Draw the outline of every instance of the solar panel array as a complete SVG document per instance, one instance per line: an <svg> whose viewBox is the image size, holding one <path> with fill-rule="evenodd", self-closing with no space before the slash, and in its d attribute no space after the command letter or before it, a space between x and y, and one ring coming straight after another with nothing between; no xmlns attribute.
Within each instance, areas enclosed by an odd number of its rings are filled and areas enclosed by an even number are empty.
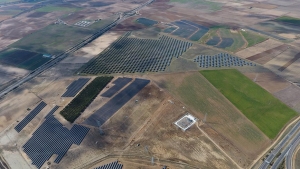
<svg viewBox="0 0 300 169"><path fill-rule="evenodd" d="M128 78L124 77L125 78L119 78L114 81L113 84L116 84L101 95L101 96L106 97L110 97L114 95L116 93L126 85L132 80L132 78Z"/></svg>
<svg viewBox="0 0 300 169"><path fill-rule="evenodd" d="M79 78L78 80L74 81L67 87L67 91L61 96L63 97L74 97L82 88L90 79L91 78Z"/></svg>
<svg viewBox="0 0 300 169"><path fill-rule="evenodd" d="M212 67L219 67L242 66L256 66L256 64L251 62L249 62L238 57L236 57L226 53L220 53L218 54L213 56L205 55L200 55L195 58L194 61L198 63L198 66L205 68Z"/></svg>
<svg viewBox="0 0 300 169"><path fill-rule="evenodd" d="M92 126L98 127L98 125L97 121L101 124L103 124L116 112L124 105L141 90L150 82L149 80L141 79L136 78L133 82L120 92L116 95L98 110L88 118L84 121L84 123Z"/></svg>
<svg viewBox="0 0 300 169"><path fill-rule="evenodd" d="M76 124L69 130L60 123L52 114L60 107L56 106L51 110L45 118L45 120L39 128L35 131L30 139L25 143L23 147L24 151L32 161L32 164L36 166L37 168L41 168L44 163L50 159L53 154L57 154L58 155L54 162L59 163L73 143L79 145L82 141L88 132L89 128L82 126Z"/></svg>
<svg viewBox="0 0 300 169"><path fill-rule="evenodd" d="M94 169L122 169L123 167L123 165L118 163L118 161L117 161L107 164L104 165L96 168Z"/></svg>
<svg viewBox="0 0 300 169"><path fill-rule="evenodd" d="M167 36L163 36L158 39L147 39L129 38L130 33L128 33L118 40L113 43L110 47L105 50L97 57L87 64L81 73L90 74L103 74L118 73L129 72L127 73L143 72L147 71L152 72L164 71L170 64L173 57L177 58L190 47L192 46L192 43L179 40Z"/></svg>
<svg viewBox="0 0 300 169"><path fill-rule="evenodd" d="M21 122L14 128L17 132L20 132L34 117L47 105L46 103L42 101L43 102L40 102L38 106L33 109Z"/></svg>

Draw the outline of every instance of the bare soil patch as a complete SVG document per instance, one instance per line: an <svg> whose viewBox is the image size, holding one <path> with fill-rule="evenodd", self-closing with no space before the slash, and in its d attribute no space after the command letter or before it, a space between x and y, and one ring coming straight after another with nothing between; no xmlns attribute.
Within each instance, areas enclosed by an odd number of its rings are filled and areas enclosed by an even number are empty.
<svg viewBox="0 0 300 169"><path fill-rule="evenodd" d="M277 8L277 5L270 4L266 3L254 2L256 3L248 4L246 6L258 8L265 9L273 9Z"/></svg>
<svg viewBox="0 0 300 169"><path fill-rule="evenodd" d="M300 112L298 108L297 110L297 105L300 104L300 88L294 85L290 85L290 86L275 93L273 94L283 102L289 106L293 108L296 108L296 111Z"/></svg>
<svg viewBox="0 0 300 169"><path fill-rule="evenodd" d="M288 67L298 60L300 57L300 53L299 53L295 55L293 59L289 60L289 61L277 70L282 71L283 71Z"/></svg>
<svg viewBox="0 0 300 169"><path fill-rule="evenodd" d="M264 72L260 73L244 73L247 77L254 81L259 85L265 89L269 92L273 94L291 85L291 84L278 75L272 72Z"/></svg>
<svg viewBox="0 0 300 169"><path fill-rule="evenodd" d="M246 59L257 62L258 63L263 65L264 64L268 62L274 58L279 55L283 52L289 48L289 46L285 44L284 44L282 45L281 45L277 47L270 49L261 53L251 56L247 58Z"/></svg>
<svg viewBox="0 0 300 169"><path fill-rule="evenodd" d="M22 89L20 88L6 96L4 99L0 100L0 131L2 131L8 126L20 118L27 110L27 108L31 108L35 106L40 100L35 94L31 93L27 90Z"/></svg>
<svg viewBox="0 0 300 169"><path fill-rule="evenodd" d="M263 52L269 50L273 48L275 48L281 45L283 45L283 43L276 41L272 39L269 39L265 41L254 46L247 48L236 53L239 56L243 58L247 58Z"/></svg>
<svg viewBox="0 0 300 169"><path fill-rule="evenodd" d="M123 34L123 32L108 32L93 41L86 46L73 53L73 55L68 57L62 61L60 62L63 63L86 63L91 59L96 56L100 53Z"/></svg>
<svg viewBox="0 0 300 169"><path fill-rule="evenodd" d="M188 73L177 73L161 75L148 75L161 87L167 90L181 101L190 109L190 113L201 120L208 112L207 123L203 126L203 130L237 163L242 167L247 167L257 156L261 151L270 144L270 140L253 124L222 95L203 78L199 72L192 72ZM202 84L194 88L188 85L194 84L191 79L198 79ZM194 91L192 93L200 93L197 98L192 95L190 91ZM189 93L189 98L183 97L183 93ZM195 108L196 101L199 107Z"/></svg>

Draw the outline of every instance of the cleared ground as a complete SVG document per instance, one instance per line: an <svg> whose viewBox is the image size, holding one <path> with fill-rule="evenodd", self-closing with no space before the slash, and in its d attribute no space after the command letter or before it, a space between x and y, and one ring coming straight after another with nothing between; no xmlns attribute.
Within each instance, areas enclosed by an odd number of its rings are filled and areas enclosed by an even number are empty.
<svg viewBox="0 0 300 169"><path fill-rule="evenodd" d="M171 97L165 92L154 85L150 84L143 89L114 115L101 127L105 134L100 136L98 129L92 129L81 144L82 148L71 148L58 166L52 164L51 168L92 168L106 163L101 161L108 155L118 159L128 168L132 168L129 163L133 163L138 168L151 168L149 159L153 156L155 161L154 166L158 167L164 164L176 168L192 168L188 166L208 168L216 168L213 166L221 166L224 168L235 168L235 167L199 130L195 125L187 131L183 132L172 123L184 114L187 110L182 108L182 104ZM98 97L94 100L95 105L105 101L105 98ZM83 121L85 117L81 117L77 122ZM84 111L83 116L89 116ZM172 100L174 104L171 103L167 100ZM91 105L88 109L93 110Z"/></svg>
<svg viewBox="0 0 300 169"><path fill-rule="evenodd" d="M250 121L238 110L197 71L196 72L184 73L177 73L162 75L150 75L150 78L153 79L158 86L168 91L175 97L184 103L185 107L191 109L190 113L199 119L203 119L207 112L207 120L204 126L200 127L232 158L242 167L247 167L268 144L270 144L270 140Z"/></svg>
<svg viewBox="0 0 300 169"><path fill-rule="evenodd" d="M271 139L275 138L284 125L290 120L297 115L297 113L275 98L269 93L236 70L231 69L229 70L221 70L201 71L202 74L230 101L248 118L262 131Z"/></svg>

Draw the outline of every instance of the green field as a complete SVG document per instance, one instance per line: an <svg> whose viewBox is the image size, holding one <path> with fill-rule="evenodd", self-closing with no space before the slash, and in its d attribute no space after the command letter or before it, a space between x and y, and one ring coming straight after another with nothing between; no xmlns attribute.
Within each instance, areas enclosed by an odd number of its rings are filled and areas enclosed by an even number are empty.
<svg viewBox="0 0 300 169"><path fill-rule="evenodd" d="M203 5L209 7L210 10L215 11L221 10L222 6L222 4L221 3L213 2L205 0L170 0L170 2L174 2L183 3L185 4L190 3L194 6L195 5Z"/></svg>
<svg viewBox="0 0 300 169"><path fill-rule="evenodd" d="M73 122L78 118L81 114L97 96L102 90L113 78L114 77L97 77L90 83L73 99L60 113L65 119L72 123Z"/></svg>
<svg viewBox="0 0 300 169"><path fill-rule="evenodd" d="M300 18L296 18L288 16L282 16L278 18L277 17L276 21L285 22L286 23L293 24L299 26L300 26Z"/></svg>
<svg viewBox="0 0 300 169"><path fill-rule="evenodd" d="M277 99L272 95L252 81L238 71L233 69L227 70L205 70L200 72L207 79L231 102L250 120L264 133L270 138L274 139L279 132L287 122L297 115L297 113Z"/></svg>
<svg viewBox="0 0 300 169"><path fill-rule="evenodd" d="M220 28L219 31L220 29L220 34L222 38L232 38L234 42L230 47L226 47L225 50L229 51L234 52L241 48L245 43L245 41L244 41L242 36L239 32L235 33L233 33L229 30L231 29Z"/></svg>
<svg viewBox="0 0 300 169"><path fill-rule="evenodd" d="M7 65L23 68L24 69L33 70L50 60L52 58L49 58L43 57L43 54L30 51L23 50L19 49L11 48L9 48L0 52L0 63Z"/></svg>
<svg viewBox="0 0 300 169"><path fill-rule="evenodd" d="M241 31L242 34L247 41L248 43L247 47L250 47L262 42L266 40L267 40L267 38L263 36L259 35L255 33L253 33L249 31Z"/></svg>
<svg viewBox="0 0 300 169"><path fill-rule="evenodd" d="M34 33L27 36L26 36L20 40L10 45L10 47L18 48L37 52L41 53L58 54L73 46L81 41L86 37L92 34L94 31L87 29L85 29L74 27L63 25L50 25Z"/></svg>
<svg viewBox="0 0 300 169"><path fill-rule="evenodd" d="M81 10L81 8L73 7L66 7L56 6L51 5L47 6L40 8L35 11L40 12L48 12L61 11L68 12L72 13L70 12L75 12Z"/></svg>

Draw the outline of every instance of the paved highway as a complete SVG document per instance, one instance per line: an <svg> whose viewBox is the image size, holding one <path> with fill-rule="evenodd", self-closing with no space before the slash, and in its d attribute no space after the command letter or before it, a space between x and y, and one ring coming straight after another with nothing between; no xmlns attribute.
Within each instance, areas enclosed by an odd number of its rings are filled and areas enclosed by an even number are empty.
<svg viewBox="0 0 300 169"><path fill-rule="evenodd" d="M124 16L120 17L116 20L111 23L97 32L71 48L62 53L58 55L53 59L44 64L38 68L34 70L29 74L25 76L24 77L13 84L9 86L0 92L0 98L4 97L6 94L12 91L17 88L24 83L40 74L46 70L52 67L62 60L68 56L68 54L72 53L91 42L115 26L120 23L124 20L133 15L139 10L149 4L153 2L155 0L150 0L136 8L130 11L124 13Z"/></svg>
<svg viewBox="0 0 300 169"><path fill-rule="evenodd" d="M278 143L274 150L273 149L267 158L266 158L259 168L260 169L267 169L269 165L269 163L273 161L273 160L276 156L282 149L282 148L286 146L291 138L296 134L297 134L297 137L294 138L297 138L299 134L300 136L300 133L298 132L300 128L300 122L299 120L296 124L288 134ZM292 145L287 145L290 146ZM287 149L283 150L284 151ZM283 154L282 152L281 155Z"/></svg>
<svg viewBox="0 0 300 169"><path fill-rule="evenodd" d="M292 169L293 167L293 156L295 152L296 149L300 143L300 138L299 136L293 145L292 145L286 157L286 162L285 164L287 169Z"/></svg>

